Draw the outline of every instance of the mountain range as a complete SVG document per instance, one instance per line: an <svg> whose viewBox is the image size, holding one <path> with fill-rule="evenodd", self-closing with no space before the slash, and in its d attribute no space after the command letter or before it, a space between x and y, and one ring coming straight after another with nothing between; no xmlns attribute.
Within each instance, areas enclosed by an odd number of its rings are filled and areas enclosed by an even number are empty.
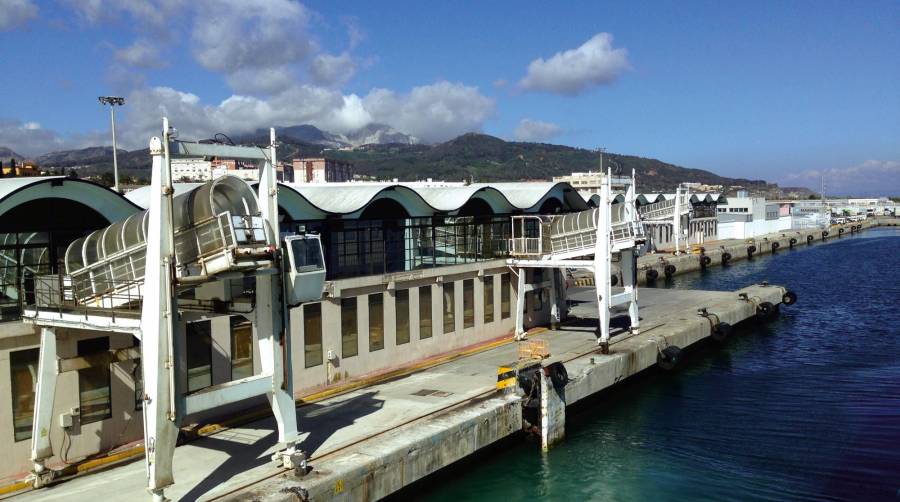
<svg viewBox="0 0 900 502"><path fill-rule="evenodd" d="M298 157L323 156L353 162L355 173L377 179L421 180L428 178L450 181L470 180L486 182L532 180L548 180L554 176L601 169L599 153L592 150L552 144L508 141L484 134L468 133L446 142L431 145L422 143L416 138L383 125L373 124L350 134L335 134L310 125L276 127L280 160ZM682 167L655 159L606 152L603 156L603 169L611 168L624 174L636 170L640 192L671 191L678 183L687 181L727 187L744 187L761 192L777 190L777 186L764 181L723 177L709 171ZM112 148L107 146L47 153L35 159L42 168L57 172L76 170L79 176L94 176L110 172L112 165ZM129 151L118 149L119 176L129 176L139 183L149 178L150 157L147 149ZM253 133L230 136L235 143L264 145L268 143L268 130L260 129ZM10 149L0 147L0 160L15 155Z"/></svg>

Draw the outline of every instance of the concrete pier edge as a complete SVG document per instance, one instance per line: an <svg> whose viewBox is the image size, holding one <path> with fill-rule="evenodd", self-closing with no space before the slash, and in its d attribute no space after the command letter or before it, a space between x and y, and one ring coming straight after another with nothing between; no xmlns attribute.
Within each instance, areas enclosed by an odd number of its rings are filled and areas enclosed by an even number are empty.
<svg viewBox="0 0 900 502"><path fill-rule="evenodd" d="M252 500L260 502L346 500L376 500L387 496L451 464L528 426L523 420L521 394L495 391L474 400L461 403L449 410L409 423L316 460L309 474L300 477L288 472L256 483L222 498L229 501ZM545 450L564 437L565 409L657 364L661 350L671 346L686 348L710 336L714 327L709 318L698 315L696 310L689 310L680 317L655 326L648 326L641 334L613 339L608 356L592 351L564 360L570 379L564 387L555 390L545 376L541 379L542 424L529 424L542 431L542 446ZM747 320L759 320L758 308L764 301L778 306L787 289L781 286L755 285L731 293L730 298L692 307L702 307L720 321L735 325Z"/></svg>

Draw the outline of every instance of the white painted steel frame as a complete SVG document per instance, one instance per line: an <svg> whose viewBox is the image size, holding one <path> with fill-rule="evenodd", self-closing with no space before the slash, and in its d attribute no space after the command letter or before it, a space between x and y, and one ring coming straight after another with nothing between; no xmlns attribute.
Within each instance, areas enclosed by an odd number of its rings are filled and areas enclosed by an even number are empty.
<svg viewBox="0 0 900 502"><path fill-rule="evenodd" d="M49 443L49 434L58 369L56 345L56 327L76 328L133 334L141 340L141 362L144 393L143 416L147 486L154 500L165 500L164 489L175 482L172 465L180 421L184 416L265 394L272 407L278 426L278 440L286 447L275 455L286 467L297 467L296 443L299 437L290 370L290 338L284 333L287 310L283 302L281 274L272 274L270 269L261 270L257 278L255 319L258 336L258 350L262 374L208 388L185 397L176 377L176 366L181 358L175 356L174 342L181 328L175 286L175 249L171 166L172 148L179 144L171 141L168 120L163 118L163 139L154 136L149 143L152 160L151 194L148 214L146 256L140 319L98 313L84 314L47 311L39 308L25 313L29 321L42 327L32 441L33 478L35 487L42 486L53 477L44 463L53 453ZM261 217L275 236L276 257L279 252L278 212L275 167L275 132L271 129L268 157L258 148L230 147L204 145L193 149L178 147L176 155L195 153L199 149L210 154L262 160L258 198L262 206Z"/></svg>
<svg viewBox="0 0 900 502"><path fill-rule="evenodd" d="M550 216L513 216L510 252L514 257L507 261L510 266L518 268L517 290L518 294L515 339L520 340L525 338L524 323L525 293L534 289L534 285L526 284L524 268L548 268L553 270L551 286L551 326L558 322L560 317L556 291L556 268L577 268L591 270L595 278L594 284L598 307L598 342L604 350L608 350L610 312L612 308L622 305L627 305L632 332L637 333L639 329L638 289L636 282L636 269L637 247L643 240L643 227L636 205L637 194L634 171L628 185L623 213L620 220L614 226L612 219L611 173L608 172L600 192L600 199L594 224L596 234L591 247L569 250L544 250L543 222L550 221ZM611 273L613 253L619 253L624 289L622 293L612 295ZM517 218L524 233L524 217L538 220L538 237L516 236ZM676 195L676 203L672 209L679 220L680 206ZM573 259L591 255L593 260L579 260ZM547 240L551 242L556 237L551 235ZM626 227L631 230L622 231Z"/></svg>

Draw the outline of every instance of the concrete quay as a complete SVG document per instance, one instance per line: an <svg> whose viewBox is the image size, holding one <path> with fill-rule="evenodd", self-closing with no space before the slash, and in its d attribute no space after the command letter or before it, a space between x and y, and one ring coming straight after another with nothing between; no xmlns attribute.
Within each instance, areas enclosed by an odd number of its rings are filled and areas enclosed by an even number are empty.
<svg viewBox="0 0 900 502"><path fill-rule="evenodd" d="M900 218L887 218L878 217L841 225L835 225L825 229L788 230L742 240L713 241L705 244L704 255L692 253L677 255L662 253L648 254L638 258L638 285L647 285L649 276L655 275L660 282L667 277L701 270L704 266L701 261L705 255L709 260L707 268L748 259L758 255L799 248L816 243L853 234L872 227L896 225L900 224ZM731 259L722 260L726 252Z"/></svg>
<svg viewBox="0 0 900 502"><path fill-rule="evenodd" d="M752 318L759 319L758 306L763 303L780 304L785 291L783 287L758 285L731 292L656 290L642 290L641 334L633 335L621 328L613 336L609 354L599 354L591 318L593 290L580 290L574 294L577 304L571 314L580 317L557 331L528 336L530 340L544 340L549 344L552 356L543 361L544 368L559 361L567 369L569 381L557 389L543 371L538 373L541 383L537 424L523 418L532 396L495 390L496 367L508 365L517 358L516 344L506 345L425 371L411 378L433 375L430 384L440 392L447 383L469 378L478 396L467 401L460 401L448 408L370 437L365 437L341 450L311 457L311 472L301 477L291 472L282 472L224 496L223 500L287 501L350 500L378 500L474 452L523 429L541 432L543 445L547 447L564 437L566 408L657 364L668 347L686 348L710 336L717 322L736 324ZM700 308L705 308L710 317L697 315Z"/></svg>
<svg viewBox="0 0 900 502"><path fill-rule="evenodd" d="M545 448L565 437L565 408L659 363L668 347L687 347L711 335L717 321L734 325L757 316L758 306L765 302L780 304L784 293L783 287L758 285L731 292L641 289L641 330L636 336L621 327L612 333L609 355L599 353L596 341L596 306L593 289L571 289L571 319L558 331L537 330L528 339L546 342L552 355L540 363L545 367L558 362L565 366L570 380L557 389L543 371L534 372L540 379L539 391L527 397L522 391L496 390L498 368L518 361L519 344L510 341L406 376L368 386L297 408L302 434L300 448L309 453L311 471L302 476L275 466L268 458L274 449L275 422L271 417L221 431L178 447L175 454L176 484L165 491L172 500L378 500L500 440L525 430L539 432ZM22 493L15 499L44 501L96 499L133 500L146 499L144 462L136 461L38 490ZM536 420L528 408L535 409L536 394L540 394ZM697 315L703 307L710 317Z"/></svg>

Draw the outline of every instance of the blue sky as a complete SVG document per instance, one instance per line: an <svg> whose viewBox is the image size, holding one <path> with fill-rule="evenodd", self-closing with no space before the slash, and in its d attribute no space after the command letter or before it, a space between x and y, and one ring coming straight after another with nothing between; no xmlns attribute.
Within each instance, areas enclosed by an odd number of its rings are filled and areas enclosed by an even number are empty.
<svg viewBox="0 0 900 502"><path fill-rule="evenodd" d="M0 0L0 57L7 77L0 80L0 145L31 155L51 150L108 143L108 115L95 101L99 94L123 94L128 101L119 118L121 142L128 148L142 147L166 113L185 137L204 137L218 131L238 132L264 126L309 123L341 134L372 122L384 123L434 143L473 129L508 139L536 140L645 156L730 176L761 178L787 185L817 186L824 172L830 192L900 194L900 4L892 1L840 2L589 2L553 5L523 2L296 2L292 0L60 0Z"/></svg>

